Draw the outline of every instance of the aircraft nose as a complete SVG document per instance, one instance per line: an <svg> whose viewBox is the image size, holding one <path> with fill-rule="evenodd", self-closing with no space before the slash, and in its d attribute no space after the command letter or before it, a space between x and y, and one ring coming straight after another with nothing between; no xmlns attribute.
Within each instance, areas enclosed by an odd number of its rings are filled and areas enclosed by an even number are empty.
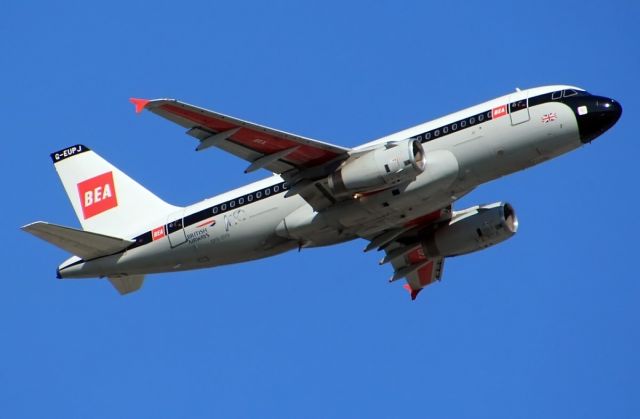
<svg viewBox="0 0 640 419"><path fill-rule="evenodd" d="M622 113L622 107L619 102L606 97L596 96L592 96L588 102L582 104L576 109L578 117L578 123L581 141L584 143L590 142L612 127L618 120Z"/></svg>

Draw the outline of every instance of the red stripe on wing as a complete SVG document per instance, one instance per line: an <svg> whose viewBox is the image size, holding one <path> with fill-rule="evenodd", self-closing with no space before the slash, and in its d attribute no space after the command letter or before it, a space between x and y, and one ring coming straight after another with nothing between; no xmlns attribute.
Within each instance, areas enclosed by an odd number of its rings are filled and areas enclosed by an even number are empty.
<svg viewBox="0 0 640 419"><path fill-rule="evenodd" d="M432 281L433 283L433 261L431 261L428 263L423 267L418 270L417 273L419 277L420 283L423 287L429 285Z"/></svg>
<svg viewBox="0 0 640 419"><path fill-rule="evenodd" d="M430 284L433 280L433 261L429 261L429 262L415 272L418 274L418 275L421 286L426 286ZM418 248L407 255L406 259L409 264L413 264L425 261L427 259L425 256L422 248Z"/></svg>
<svg viewBox="0 0 640 419"><path fill-rule="evenodd" d="M442 209L437 211L433 212L414 219L407 222L404 226L407 227L413 227L428 224L439 219L442 215Z"/></svg>
<svg viewBox="0 0 640 419"><path fill-rule="evenodd" d="M285 160L302 167L310 167L322 164L327 162L338 156L335 152L291 141L272 134L258 131L244 127L229 139L233 142L265 155L298 146L300 147L296 151L288 155ZM182 117L188 120L199 124L216 132L226 131L238 127L229 122L171 104L166 104L161 107L169 113Z"/></svg>

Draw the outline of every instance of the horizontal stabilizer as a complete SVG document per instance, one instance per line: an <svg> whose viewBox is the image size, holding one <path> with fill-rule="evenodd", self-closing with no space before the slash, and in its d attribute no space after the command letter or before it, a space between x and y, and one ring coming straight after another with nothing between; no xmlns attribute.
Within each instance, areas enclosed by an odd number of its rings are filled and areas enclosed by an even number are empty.
<svg viewBox="0 0 640 419"><path fill-rule="evenodd" d="M37 237L63 249L86 260L115 253L123 250L135 242L133 241L81 230L49 223L38 221L22 227L23 230L32 234Z"/></svg>
<svg viewBox="0 0 640 419"><path fill-rule="evenodd" d="M128 294L136 291L140 289L143 283L144 279L144 275L131 275L127 276L110 277L108 278L111 283L118 292L122 295Z"/></svg>

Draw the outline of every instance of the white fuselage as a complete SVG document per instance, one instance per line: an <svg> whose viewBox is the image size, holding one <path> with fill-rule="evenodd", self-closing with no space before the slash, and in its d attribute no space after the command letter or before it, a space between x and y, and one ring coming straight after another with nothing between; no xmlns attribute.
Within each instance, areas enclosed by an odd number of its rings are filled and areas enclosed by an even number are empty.
<svg viewBox="0 0 640 419"><path fill-rule="evenodd" d="M283 179L276 175L184 208L174 214L165 214L130 234L141 243L124 252L86 262L73 258L61 265L60 272L63 277L90 277L124 274L129 275L201 268L246 261L270 256L301 246L322 246L371 235L390 227L407 222L445 207L480 184L526 168L582 146L576 117L572 109L558 100L526 106L526 99L570 87L566 86L551 86L513 93L399 132L355 148L355 153L387 143L418 136L422 140L426 158L426 170L414 181L402 187L389 189L347 200L317 214L300 195L285 196ZM519 100L525 100L524 109L507 114L506 106Z"/></svg>

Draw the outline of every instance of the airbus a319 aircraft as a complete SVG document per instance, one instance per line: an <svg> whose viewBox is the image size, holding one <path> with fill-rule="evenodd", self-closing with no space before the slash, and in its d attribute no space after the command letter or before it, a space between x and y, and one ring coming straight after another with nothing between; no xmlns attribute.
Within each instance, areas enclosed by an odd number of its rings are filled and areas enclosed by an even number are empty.
<svg viewBox="0 0 640 419"><path fill-rule="evenodd" d="M445 258L470 253L502 242L515 234L519 224L513 207L504 201L454 211L451 204L483 183L557 157L595 139L615 124L623 110L614 99L593 95L577 87L558 85L521 90L350 149L265 127L171 99L131 99L137 113L148 110L186 128L187 134L198 140L197 151L215 147L250 162L244 173L265 169L274 173L271 177L185 207L169 205L84 145L73 145L50 155L82 227L78 229L44 222L34 222L21 228L75 255L57 267L57 278L107 278L122 295L139 289L146 274L203 268L264 258L293 249L331 245L359 238L369 241L364 251L377 250L385 252L379 264L391 264L393 271L390 282L404 278L412 299L425 287L442 277Z"/></svg>

